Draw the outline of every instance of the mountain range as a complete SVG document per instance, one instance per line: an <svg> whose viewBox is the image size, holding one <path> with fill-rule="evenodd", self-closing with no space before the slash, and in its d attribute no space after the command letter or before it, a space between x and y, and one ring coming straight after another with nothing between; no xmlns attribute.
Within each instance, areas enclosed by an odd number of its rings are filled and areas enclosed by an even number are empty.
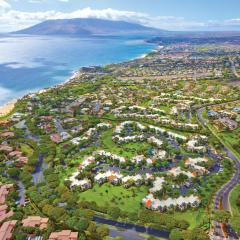
<svg viewBox="0 0 240 240"><path fill-rule="evenodd" d="M22 34L47 35L78 35L83 36L100 35L117 34L140 33L158 34L161 32L168 32L166 31L152 28L143 26L139 24L132 23L124 21L117 21L88 18L78 18L74 19L64 19L48 20L38 24L22 30L13 33Z"/></svg>

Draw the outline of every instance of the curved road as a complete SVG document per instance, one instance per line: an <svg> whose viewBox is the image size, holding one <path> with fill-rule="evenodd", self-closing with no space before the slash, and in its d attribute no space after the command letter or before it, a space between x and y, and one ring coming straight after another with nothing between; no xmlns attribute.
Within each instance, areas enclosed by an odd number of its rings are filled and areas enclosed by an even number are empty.
<svg viewBox="0 0 240 240"><path fill-rule="evenodd" d="M207 125L207 121L203 118L202 114L205 109L205 107L197 109L197 117L200 122L204 128L206 128L215 136L216 136L224 147L224 150L229 158L235 163L236 167L236 172L235 172L233 177L224 185L222 187L216 194L216 196L214 206L215 209L223 208L224 210L231 211L231 207L229 201L229 196L234 187L240 183L240 159L238 159L235 155L215 133ZM215 231L220 238L218 239L224 239L225 235L221 229L219 225L219 223L214 222L214 225ZM230 228L228 232L230 239L239 239L237 235L232 230L230 226L228 227Z"/></svg>

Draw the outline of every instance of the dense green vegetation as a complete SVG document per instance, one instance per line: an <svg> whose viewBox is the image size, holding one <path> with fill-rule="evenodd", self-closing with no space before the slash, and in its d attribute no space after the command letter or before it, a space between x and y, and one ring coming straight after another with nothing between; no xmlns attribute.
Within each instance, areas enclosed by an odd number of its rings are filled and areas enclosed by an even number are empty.
<svg viewBox="0 0 240 240"><path fill-rule="evenodd" d="M239 114L234 112L235 102L239 95L239 86L230 87L227 82L219 80L208 64L201 63L201 70L208 69L205 74L211 72L210 76L201 78L197 81L192 81L192 76L176 79L170 79L165 77L192 71L188 61L192 62L192 57L199 53L200 59L211 58L221 55L212 69L221 68L225 76L233 75L226 66L226 59L222 57L223 50L215 52L215 47L208 45L195 47L183 45L190 58L184 57L184 63L178 56L179 47L173 46L164 48L162 54L168 56L177 52L177 58L164 58L157 52L151 53L147 58L134 61L130 64L119 64L82 70L77 77L66 84L48 90L40 94L25 97L17 103L12 115L8 115L0 125L0 140L1 144L0 157L0 181L4 184L13 183L14 185L7 198L6 203L9 209L13 210L14 215L8 219L18 220L12 239L21 240L30 235L36 236L40 235L46 240L52 232L67 229L79 232L79 240L102 240L121 239L109 237L109 226L95 223L94 217L135 224L169 232L171 240L202 240L209 239L208 233L214 220L223 223L230 223L239 233L240 200L239 185L233 190L230 197L231 213L220 209L216 211L214 206L216 195L220 188L229 181L235 172L233 163L223 150L223 144L239 157L239 127L231 131L227 128L234 124ZM22 227L22 220L30 216L38 216L50 218L46 230L41 230L37 227ZM220 114L227 109L225 127L221 129L221 118L210 118L207 111L214 110ZM200 124L197 110L207 107L203 114L203 119L208 120L207 124ZM145 238L151 240L159 239L142 233ZM25 206L20 206L20 199L24 202ZM227 53L229 49L223 48Z"/></svg>

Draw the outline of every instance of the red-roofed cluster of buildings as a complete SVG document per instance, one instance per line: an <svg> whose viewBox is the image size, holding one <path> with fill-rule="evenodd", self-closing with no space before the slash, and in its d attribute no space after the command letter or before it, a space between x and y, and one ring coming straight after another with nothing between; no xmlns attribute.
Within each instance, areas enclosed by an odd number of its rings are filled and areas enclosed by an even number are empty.
<svg viewBox="0 0 240 240"><path fill-rule="evenodd" d="M61 138L60 134L56 133L50 135L50 139L55 143L60 143L62 139Z"/></svg>
<svg viewBox="0 0 240 240"><path fill-rule="evenodd" d="M6 153L9 153L13 151L13 148L11 146L5 145L0 145L0 151L2 151Z"/></svg>
<svg viewBox="0 0 240 240"><path fill-rule="evenodd" d="M6 200L6 198L10 191L13 187L13 184L6 184L4 185L0 183L0 205L4 204Z"/></svg>
<svg viewBox="0 0 240 240"><path fill-rule="evenodd" d="M10 138L15 136L14 132L4 132L0 134L0 137L5 138Z"/></svg>
<svg viewBox="0 0 240 240"><path fill-rule="evenodd" d="M39 216L28 216L26 219L22 220L22 223L23 227L31 227L38 228L42 230L46 229L48 227L49 219L47 218L43 218ZM14 228L17 222L16 220L12 221L4 222L0 228L0 240L12 240L12 236ZM70 230L64 230L60 232L54 232L50 234L49 239L50 240L77 240L78 238L78 232L73 232ZM0 213L1 211L1 206L0 208ZM5 208L2 207L4 211Z"/></svg>
<svg viewBox="0 0 240 240"><path fill-rule="evenodd" d="M18 221L12 220L14 221L10 221L3 223L1 227L0 228L0 239L3 240L11 240L12 238L12 233L17 222Z"/></svg>
<svg viewBox="0 0 240 240"><path fill-rule="evenodd" d="M14 214L12 210L8 211L8 207L5 203L5 205L1 205L0 208L0 222L1 222L6 219L13 216L13 214Z"/></svg>
<svg viewBox="0 0 240 240"><path fill-rule="evenodd" d="M55 232L51 233L50 238L49 236L49 240L77 240L78 238L78 234L77 232L73 232L69 230L64 230L60 232Z"/></svg>
<svg viewBox="0 0 240 240"><path fill-rule="evenodd" d="M4 185L0 184L0 222L1 222L6 219L12 216L13 216L13 211L8 211L8 206L5 204L7 196L13 186L12 184L8 184Z"/></svg>
<svg viewBox="0 0 240 240"><path fill-rule="evenodd" d="M46 229L48 224L49 220L48 218L42 218L38 216L29 216L29 217L23 220L22 223L24 227L39 227L41 230Z"/></svg>
<svg viewBox="0 0 240 240"><path fill-rule="evenodd" d="M4 152L5 153L11 158L15 158L16 160L16 164L18 167L22 167L24 165L28 162L28 157L24 156L22 152L17 150L14 150L11 146L7 145L0 145L0 151Z"/></svg>

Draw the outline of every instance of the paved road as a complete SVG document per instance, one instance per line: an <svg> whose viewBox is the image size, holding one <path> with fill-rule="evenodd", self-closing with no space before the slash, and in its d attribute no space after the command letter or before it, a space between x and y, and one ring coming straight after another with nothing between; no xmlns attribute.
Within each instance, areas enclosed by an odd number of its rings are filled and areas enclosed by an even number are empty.
<svg viewBox="0 0 240 240"><path fill-rule="evenodd" d="M236 172L235 172L233 177L217 192L214 205L215 209L219 209L221 207L226 210L230 212L231 208L229 201L229 197L230 193L235 186L240 183L240 161L229 148L225 145L223 141L220 140L221 144L224 146L224 150L229 158L236 164ZM211 129L207 127L207 123L205 119L203 118L202 114L205 109L206 108L201 108L197 110L197 117L198 119L204 127L209 129L212 133L215 136L219 139L216 135ZM215 232L220 238L224 239L225 237L224 233L220 227L219 223L215 222L214 223ZM230 226L228 226L229 230L228 233L230 238L233 239L238 239L237 235L232 230Z"/></svg>
<svg viewBox="0 0 240 240"><path fill-rule="evenodd" d="M64 132L65 132L65 131L62 126L61 121L58 119L56 119L55 122L55 127L58 133L60 134Z"/></svg>
<svg viewBox="0 0 240 240"><path fill-rule="evenodd" d="M218 192L216 196L215 204L215 208L217 209L220 207L220 203L222 200L222 207L227 210L230 210L229 199L229 194L234 187L239 183L240 183L240 161L228 147L223 144L225 143L221 141L224 147L224 150L229 158L236 164L236 172L229 182L222 187ZM202 113L203 112L205 108L200 108L202 109L197 110L197 116L199 120L204 127L207 127L206 122L207 121L203 118ZM213 133L211 134L215 135L215 132L214 134L210 128L209 130Z"/></svg>
<svg viewBox="0 0 240 240"><path fill-rule="evenodd" d="M230 181L220 189L217 195L215 203L215 207L216 209L219 208L220 204L221 199L222 201L222 207L227 210L231 212L231 208L229 202L229 196L232 189L239 183L240 183L240 162L233 154L230 150L225 147L224 150L228 156L230 158L235 162L236 166L236 172Z"/></svg>
<svg viewBox="0 0 240 240"><path fill-rule="evenodd" d="M40 183L43 183L45 180L44 174L44 170L48 169L49 165L44 160L44 155L40 153L38 157L38 162L36 166L35 170L32 174L33 181L34 185L36 185Z"/></svg>
<svg viewBox="0 0 240 240"><path fill-rule="evenodd" d="M25 197L26 190L24 185L19 179L17 182L18 190L17 190L18 192L19 200L17 201L18 205L23 206L25 203L26 195Z"/></svg>

